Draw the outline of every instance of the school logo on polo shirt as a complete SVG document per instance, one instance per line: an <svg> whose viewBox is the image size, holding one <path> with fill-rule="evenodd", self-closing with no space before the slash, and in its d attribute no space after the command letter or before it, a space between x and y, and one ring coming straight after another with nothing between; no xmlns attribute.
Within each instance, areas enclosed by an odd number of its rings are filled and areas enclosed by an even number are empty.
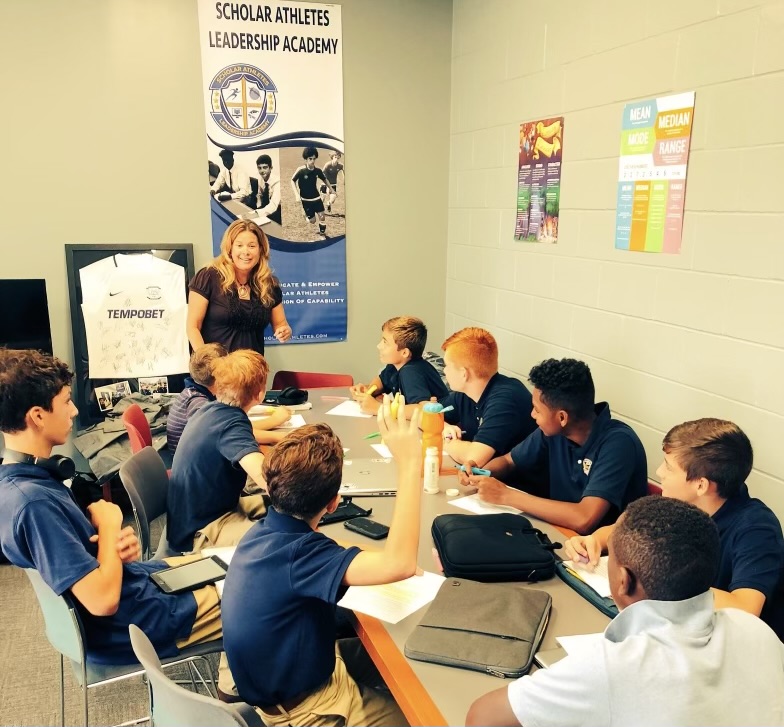
<svg viewBox="0 0 784 727"><path fill-rule="evenodd" d="M586 476L589 475L592 465L592 460L585 458L584 458L582 463L583 467L583 471Z"/></svg>
<svg viewBox="0 0 784 727"><path fill-rule="evenodd" d="M246 64L235 64L224 68L215 75L208 88L209 96L210 115L217 125L230 135L240 138L254 138L267 132L277 119L276 85L264 71L254 66Z"/></svg>

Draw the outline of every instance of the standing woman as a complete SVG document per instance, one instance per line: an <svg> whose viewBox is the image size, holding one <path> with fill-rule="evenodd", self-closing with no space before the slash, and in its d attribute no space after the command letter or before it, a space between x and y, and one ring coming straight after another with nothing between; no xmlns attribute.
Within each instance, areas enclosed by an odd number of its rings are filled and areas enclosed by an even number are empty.
<svg viewBox="0 0 784 727"><path fill-rule="evenodd" d="M210 264L199 271L190 282L188 304L187 335L193 350L206 343L220 343L230 352L240 349L251 349L264 354L264 331L270 322L275 338L282 343L290 340L292 332L285 315L280 287L269 266L269 242L264 232L252 221L236 220L227 229L222 240L220 253Z"/></svg>

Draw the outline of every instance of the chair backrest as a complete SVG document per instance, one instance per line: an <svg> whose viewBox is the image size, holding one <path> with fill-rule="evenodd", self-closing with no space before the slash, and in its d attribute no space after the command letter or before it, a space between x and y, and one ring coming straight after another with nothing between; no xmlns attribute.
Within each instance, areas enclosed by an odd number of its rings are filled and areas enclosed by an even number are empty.
<svg viewBox="0 0 784 727"><path fill-rule="evenodd" d="M130 439L131 449L134 453L141 451L144 447L152 445L152 436L150 426L142 409L138 404L132 403L125 411L122 415L122 420Z"/></svg>
<svg viewBox="0 0 784 727"><path fill-rule="evenodd" d="M70 600L63 596L58 596L45 582L37 570L31 569L24 569L31 583L41 608L45 623L46 636L51 645L62 655L79 664L84 664L84 652L82 630L78 615Z"/></svg>
<svg viewBox="0 0 784 727"><path fill-rule="evenodd" d="M254 712L247 717L235 706L183 688L169 679L163 671L158 655L146 634L135 625L130 625L129 630L132 647L137 658L147 673L150 694L152 721L156 727L251 727L264 724L258 716L253 721Z"/></svg>
<svg viewBox="0 0 784 727"><path fill-rule="evenodd" d="M317 388L322 388L346 386L353 386L354 382L353 377L347 374L322 373L306 372L283 371L278 371L273 378L272 390L282 389L291 386L304 389Z"/></svg>
<svg viewBox="0 0 784 727"><path fill-rule="evenodd" d="M123 463L120 469L120 478L130 500L135 518L144 560L148 560L151 554L150 523L167 511L167 496L169 480L165 465L157 451L152 446L146 446Z"/></svg>
<svg viewBox="0 0 784 727"><path fill-rule="evenodd" d="M649 480L647 485L647 489L648 495L662 495L662 489L660 485L654 482Z"/></svg>

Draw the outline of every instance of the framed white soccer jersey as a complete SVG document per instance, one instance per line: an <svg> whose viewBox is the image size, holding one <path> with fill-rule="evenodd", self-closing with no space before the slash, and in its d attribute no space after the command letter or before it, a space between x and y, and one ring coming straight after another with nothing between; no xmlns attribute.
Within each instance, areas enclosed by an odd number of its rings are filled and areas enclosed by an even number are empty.
<svg viewBox="0 0 784 727"><path fill-rule="evenodd" d="M188 372L189 352L186 331L187 306L184 268L148 253L138 254L114 254L79 270L83 301L82 309L89 360L89 375L91 379L160 376Z"/></svg>

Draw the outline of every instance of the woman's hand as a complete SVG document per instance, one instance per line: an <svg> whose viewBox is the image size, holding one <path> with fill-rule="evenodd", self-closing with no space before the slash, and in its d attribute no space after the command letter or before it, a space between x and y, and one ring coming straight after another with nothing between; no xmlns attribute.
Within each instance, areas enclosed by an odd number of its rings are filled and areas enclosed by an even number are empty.
<svg viewBox="0 0 784 727"><path fill-rule="evenodd" d="M292 334L292 330L288 323L283 323L275 328L274 333L275 338L281 343L287 342L291 338Z"/></svg>

